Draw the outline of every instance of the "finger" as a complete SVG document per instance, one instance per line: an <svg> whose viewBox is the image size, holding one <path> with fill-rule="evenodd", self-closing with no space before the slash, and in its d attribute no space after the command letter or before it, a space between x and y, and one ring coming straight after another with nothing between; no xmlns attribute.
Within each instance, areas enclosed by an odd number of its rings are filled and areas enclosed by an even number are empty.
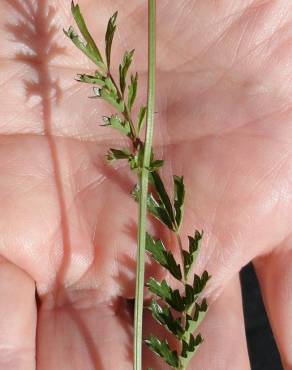
<svg viewBox="0 0 292 370"><path fill-rule="evenodd" d="M245 334L242 305L240 285L238 276L236 276L228 285L218 299L212 305L204 321L199 330L204 338L204 340L197 354L194 356L189 368L194 369L223 370L249 370L250 368ZM145 369L148 366L158 369L168 369L164 364L149 352L151 351L145 349L146 361ZM154 328L153 319L148 315L144 326L149 335L154 329L160 337L165 337L165 332L161 329Z"/></svg>
<svg viewBox="0 0 292 370"><path fill-rule="evenodd" d="M115 302L99 303L95 291L89 290L69 293L63 292L57 303L54 297L47 297L43 300L39 314L38 333L37 370L78 370L82 369L91 370L103 370L108 369L123 370L132 369L132 355L131 351L132 337L131 320L125 301L121 299Z"/></svg>
<svg viewBox="0 0 292 370"><path fill-rule="evenodd" d="M0 259L0 369L5 369L14 370L12 369L30 370L35 369L35 344L36 322L35 285L33 280L23 271L14 265L4 259Z"/></svg>
<svg viewBox="0 0 292 370"><path fill-rule="evenodd" d="M292 272L291 268L292 254L292 250L285 247L278 249L266 256L258 258L254 261L255 269L258 277L262 292L264 301L274 335L278 345L284 368L287 369L292 369L292 344L291 340L292 326L292 318L291 314L292 310Z"/></svg>

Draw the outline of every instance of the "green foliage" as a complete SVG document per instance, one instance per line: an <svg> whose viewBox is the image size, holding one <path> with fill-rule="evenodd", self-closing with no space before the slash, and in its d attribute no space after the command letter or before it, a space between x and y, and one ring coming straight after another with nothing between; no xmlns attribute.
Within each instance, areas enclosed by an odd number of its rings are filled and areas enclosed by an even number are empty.
<svg viewBox="0 0 292 370"><path fill-rule="evenodd" d="M69 37L76 46L91 60L99 67L104 71L108 70L107 69L103 61L101 54L94 41L88 30L85 22L80 10L79 5L75 5L72 0L71 7L71 11L75 21L83 38L82 41L72 26L66 31L64 30L65 35Z"/></svg>
<svg viewBox="0 0 292 370"><path fill-rule="evenodd" d="M125 149L117 149L111 148L108 152L106 156L107 160L111 163L115 162L116 160L120 160L127 159L131 170L140 170L142 158L141 157L141 151L138 151L135 155L130 152L129 150Z"/></svg>
<svg viewBox="0 0 292 370"><path fill-rule="evenodd" d="M174 200L175 218L176 226L179 231L179 227L180 228L183 216L183 212L185 196L185 189L183 180L183 176L179 177L180 176L174 176Z"/></svg>
<svg viewBox="0 0 292 370"><path fill-rule="evenodd" d="M182 275L180 265L176 263L176 262L173 255L170 251L166 251L162 241L160 240L154 241L152 237L147 233L146 236L146 249L150 254L153 259L163 267L167 269L176 279L180 281L182 279Z"/></svg>
<svg viewBox="0 0 292 370"><path fill-rule="evenodd" d="M152 172L150 177L152 185L153 185L159 200L158 202L159 206L160 207L164 209L168 217L171 227L170 227L174 232L175 230L175 221L174 214L171 202L164 185L161 178L157 171L153 172Z"/></svg>
<svg viewBox="0 0 292 370"><path fill-rule="evenodd" d="M106 33L105 37L106 49L106 54L107 66L108 70L110 70L111 54L112 45L114 34L116 30L116 21L118 13L119 12L115 12L113 16L109 19Z"/></svg>
<svg viewBox="0 0 292 370"><path fill-rule="evenodd" d="M129 52L127 50L124 55L123 60L119 67L119 72L120 88L123 96L126 86L126 79L129 68L132 62L134 53L134 49Z"/></svg>
<svg viewBox="0 0 292 370"><path fill-rule="evenodd" d="M189 242L189 251L184 250L183 253L184 271L187 278L191 268L191 267L196 261L197 256L198 256L200 244L203 236L203 232L200 233L197 229L195 232L195 236L194 237L188 236Z"/></svg>
<svg viewBox="0 0 292 370"><path fill-rule="evenodd" d="M154 198L153 194L149 193L147 199L147 208L149 213L151 214L162 223L166 225L168 228L172 230L173 226L172 220L170 219L168 214L164 206ZM138 203L140 199L140 190L139 185L136 185L133 190L132 193L133 197Z"/></svg>
<svg viewBox="0 0 292 370"><path fill-rule="evenodd" d="M182 340L182 350L180 358L180 362L181 366L185 369L199 346L203 341L203 340L200 334L196 335L196 339L191 333L189 341Z"/></svg>
<svg viewBox="0 0 292 370"><path fill-rule="evenodd" d="M107 85L101 88L93 87L94 96L91 97L94 98L100 98L107 102L108 103L119 112L123 114L125 107L123 100L120 99L115 91L111 89L110 90L108 86L109 84L107 79Z"/></svg>
<svg viewBox="0 0 292 370"><path fill-rule="evenodd" d="M201 303L195 303L195 304L194 308L192 305L192 311L195 311L190 314L189 316L189 313L186 317L186 325L184 335L183 334L184 339L188 339L191 334L196 331L203 320L204 319L208 309L208 306L205 298Z"/></svg>
<svg viewBox="0 0 292 370"><path fill-rule="evenodd" d="M150 172L154 172L156 171L163 166L164 162L164 160L154 160L150 163L150 167L149 165L148 169Z"/></svg>
<svg viewBox="0 0 292 370"><path fill-rule="evenodd" d="M157 169L161 168L164 162L161 160L152 160L149 170L151 172L150 176L150 180L154 191L149 193L148 200L148 211L162 223L170 229L171 231L178 232L182 221L183 215L183 211L185 195L184 183L183 182L183 177L174 176L174 202L173 206L169 196L162 181Z"/></svg>
<svg viewBox="0 0 292 370"><path fill-rule="evenodd" d="M127 150L125 149L123 150L111 148L108 152L106 158L107 156L107 160L111 162L121 159L125 159L129 160L131 157L131 153Z"/></svg>
<svg viewBox="0 0 292 370"><path fill-rule="evenodd" d="M119 99L117 90L111 78L110 77L106 77L108 78L105 78L105 84L108 91L114 95L116 99Z"/></svg>
<svg viewBox="0 0 292 370"><path fill-rule="evenodd" d="M105 81L102 75L97 72L96 72L95 76L91 75L83 74L78 74L76 80L79 82L90 84L96 84L102 87L105 85Z"/></svg>
<svg viewBox="0 0 292 370"><path fill-rule="evenodd" d="M175 310L178 312L183 312L185 309L184 299L181 295L178 289L173 290L164 279L161 283L157 281L153 278L150 278L147 284L147 288L148 287L150 292L151 292L160 298Z"/></svg>
<svg viewBox="0 0 292 370"><path fill-rule="evenodd" d="M176 351L172 351L169 346L166 340L161 341L154 336L150 336L145 342L153 352L154 352L162 358L163 358L166 363L172 367L172 368L177 369L179 365L179 361L178 356Z"/></svg>
<svg viewBox="0 0 292 370"><path fill-rule="evenodd" d="M204 271L201 277L196 274L194 275L193 284L194 294L199 294L202 292L206 285L208 281L211 277L208 273L207 271Z"/></svg>
<svg viewBox="0 0 292 370"><path fill-rule="evenodd" d="M152 278L150 278L147 284L149 291L155 295L161 300L161 304L153 300L150 306L153 318L168 331L172 333L181 344L181 352L178 356L178 366L174 369L186 369L190 360L202 342L202 338L199 333L195 338L193 333L197 330L200 324L204 319L208 309L208 305L206 299L199 299L210 277L207 271L204 271L201 276L194 274L193 285L189 284L187 281L183 282L184 288L184 295L181 294L178 289L173 290L169 284L164 279L161 283ZM156 241L147 233L147 250L155 261L173 274L172 271L173 265L176 269L179 265L175 260L171 252L167 251L160 240ZM198 244L202 237L202 233L195 231L195 238L189 237L189 257L199 250ZM195 262L195 258L189 258L187 266L191 268ZM180 316L173 317L172 310L176 311ZM155 348L150 345L150 349L157 353ZM158 342L160 340L154 336ZM177 280L182 281L181 277ZM180 277L177 274L176 278Z"/></svg>
<svg viewBox="0 0 292 370"><path fill-rule="evenodd" d="M147 202L148 212L151 214L156 218L162 223L166 225L168 228L172 230L173 225L168 213L167 212L165 208L160 205L162 204L157 202L157 201L152 194L148 194Z"/></svg>
<svg viewBox="0 0 292 370"><path fill-rule="evenodd" d="M103 120L104 124L101 126L107 126L112 128L127 136L130 136L131 134L131 130L129 122L121 119L118 115L113 115L109 117L105 116L104 115Z"/></svg>
<svg viewBox="0 0 292 370"><path fill-rule="evenodd" d="M178 339L181 339L184 334L184 331L181 325L181 324L180 320L174 318L172 314L170 309L167 307L162 308L155 300L152 300L150 307L150 309L152 313L153 318L170 332L175 335Z"/></svg>
<svg viewBox="0 0 292 370"><path fill-rule="evenodd" d="M150 163L145 167L149 175L151 185L147 198L147 206L148 212L174 233L177 239L181 254L181 260L179 264L171 251L166 248L161 240L154 240L150 234L146 234L146 248L152 259L171 274L181 285L181 289L173 289L166 280L158 281L151 277L147 284L148 289L158 300L153 299L149 308L155 321L173 335L178 342L179 351L171 349L167 341L159 339L152 335L145 341L148 347L165 361L172 368L178 370L185 370L203 340L200 334L195 335L208 310L207 300L202 297L203 292L210 277L206 270L201 275L191 274L199 252L203 234L196 230L194 236L188 236L188 250L184 249L179 234L183 220L185 197L185 189L183 176L173 176L173 196L169 196L159 172L165 161L156 159L151 148ZM116 114L103 117L103 126L112 128L131 141L131 149L119 148L110 148L105 156L109 162L124 160L128 162L130 169L135 171L140 176L144 164L145 143L140 137L146 117L147 106L141 106L137 117L133 120L132 113L137 96L138 74L132 74L129 83L127 82L129 70L133 60L134 50L125 52L119 68L119 83L117 84L110 72L112 47L114 35L116 30L117 12L109 19L105 36L105 63L99 50L89 32L79 7L72 2L71 10L82 39L71 26L65 33L80 50L92 61L98 66L98 70L91 74L77 74L77 81L82 83L91 84L93 88L93 98L98 98L103 100L116 110ZM140 201L141 193L139 186L134 186L133 195L136 201ZM125 92L128 85L128 94L125 98Z"/></svg>
<svg viewBox="0 0 292 370"><path fill-rule="evenodd" d="M137 128L138 134L140 134L144 124L146 115L147 108L146 106L142 106L140 109L138 116Z"/></svg>
<svg viewBox="0 0 292 370"><path fill-rule="evenodd" d="M131 82L128 89L128 109L130 113L131 111L136 98L137 92L138 76L137 72L135 75L131 75Z"/></svg>
<svg viewBox="0 0 292 370"><path fill-rule="evenodd" d="M195 339L193 335L206 315L208 307L206 300L204 299L199 303L198 301L210 277L206 270L201 276L194 274L193 281L193 285L188 282L191 269L195 264L203 234L196 230L194 237L188 236L189 245L188 251L183 249L181 251L184 274L182 274L180 266L176 261L172 253L168 251L160 240L154 241L152 237L148 234L146 240L146 249L154 260L164 268L168 270L175 278L183 283L184 287L184 295L182 295L178 289L173 290L164 279L161 283L152 278L148 281L147 285L150 292L159 297L164 305L162 306L155 301L153 301L150 308L154 319L174 335L181 343L181 353L178 357L179 361L179 366L175 369L186 369L187 365L201 343L202 339L201 335L197 335ZM155 217L177 235L182 222L185 197L185 190L183 177L174 176L174 202L172 203L161 178L156 169L150 175L153 191L149 192L147 203L149 213ZM171 309L181 314L180 318L174 318ZM137 200L139 197L139 192L137 188L135 194ZM156 348L148 347L157 353ZM158 342L160 343L159 339L155 337Z"/></svg>

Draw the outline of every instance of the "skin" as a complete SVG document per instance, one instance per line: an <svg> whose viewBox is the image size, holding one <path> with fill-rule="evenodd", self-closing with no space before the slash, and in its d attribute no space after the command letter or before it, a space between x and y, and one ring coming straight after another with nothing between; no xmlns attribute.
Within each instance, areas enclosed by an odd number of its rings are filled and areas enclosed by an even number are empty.
<svg viewBox="0 0 292 370"><path fill-rule="evenodd" d="M61 30L72 24L69 3L61 0L3 0L0 4L0 196L1 206L0 231L0 369L79 370L131 370L132 312L130 301L134 294L137 207L128 194L136 181L125 164L110 168L105 162L104 155L109 147L126 146L127 142L107 128L99 126L101 116L110 110L102 102L87 98L91 89L74 81L75 73L92 72L95 67L72 46ZM206 339L190 368L206 370L250 370L246 346L238 271L252 260L259 278L266 306L285 369L292 369L291 339L292 275L291 269L292 179L292 106L291 101L292 47L291 38L292 4L287 0L230 1L198 0L173 1L158 0L158 18L157 95L155 145L156 156L167 159L162 174L170 188L173 174L184 175L187 191L185 221L182 231L183 241L197 229L204 229L204 241L195 272L207 269L212 277L206 294L212 307L200 331ZM140 74L140 92L138 105L145 101L147 32L146 2L100 1L79 0L93 37L102 42L107 19L118 8L120 29L114 43L113 66L117 66L124 50L136 47L135 67ZM151 220L149 227L177 254L177 246L169 233ZM144 349L145 368L166 369L163 364ZM145 334L160 331L145 313ZM148 262L146 274L162 277L162 272Z"/></svg>

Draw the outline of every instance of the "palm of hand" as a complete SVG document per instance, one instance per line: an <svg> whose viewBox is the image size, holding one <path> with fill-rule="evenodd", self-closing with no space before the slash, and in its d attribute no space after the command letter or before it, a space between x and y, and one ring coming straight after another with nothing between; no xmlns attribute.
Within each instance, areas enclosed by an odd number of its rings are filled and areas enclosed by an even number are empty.
<svg viewBox="0 0 292 370"><path fill-rule="evenodd" d="M74 74L93 68L60 34L61 27L70 23L68 6L46 0L33 8L31 0L8 0L0 5L1 12L8 15L1 20L2 67L4 79L2 86L0 164L1 171L0 190L2 205L0 254L3 258L0 273L0 293L4 298L0 310L8 319L0 322L0 348L6 346L11 350L0 352L0 363L8 363L11 369L35 369L35 344L36 326L35 282L42 302L38 314L37 341L37 369L131 369L131 319L123 298L133 297L136 206L128 195L135 180L130 177L127 168L111 169L103 162L106 148L125 144L119 137L98 125L99 118L108 108L94 100L86 100L87 88L72 81ZM184 174L187 190L187 201L183 235L192 234L195 227L205 231L204 243L197 269L207 268L212 275L209 294L214 303L202 331L207 340L195 359L199 369L248 369L239 286L237 275L240 268L251 260L255 262L276 336L287 368L292 365L288 336L292 324L287 312L291 302L291 274L288 269L291 210L289 135L291 131L288 75L291 71L288 2L267 3L254 1L243 9L242 1L220 4L209 1L187 1L177 4L161 0L158 5L159 32L158 49L158 77L155 153L166 158L165 177L171 183L171 174ZM126 47L137 46L136 66L140 68L141 86L145 83L146 6L127 5L127 10L116 3L108 9L92 5L85 1L80 3L95 39L102 41L105 21L116 8L121 10L119 19L121 38L127 41ZM163 369L162 365L145 351L145 358L151 365ZM119 52L125 49L117 37L116 44ZM146 316L146 326L148 330L151 323ZM36 38L33 29L41 36ZM235 347L238 355L233 357Z"/></svg>

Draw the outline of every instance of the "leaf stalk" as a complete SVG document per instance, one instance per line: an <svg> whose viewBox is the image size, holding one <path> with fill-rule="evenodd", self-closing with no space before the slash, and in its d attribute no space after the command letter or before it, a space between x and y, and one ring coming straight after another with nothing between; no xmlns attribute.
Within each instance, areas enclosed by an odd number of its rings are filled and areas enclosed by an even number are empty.
<svg viewBox="0 0 292 370"><path fill-rule="evenodd" d="M139 205L138 243L137 261L136 268L136 283L135 302L134 325L134 370L142 370L142 332L143 310L144 284L145 258L146 232L147 203L149 176L149 169L152 147L152 143L154 123L155 99L155 78L156 56L156 0L148 0L148 86L147 109L147 115L143 164L139 179L140 190Z"/></svg>

